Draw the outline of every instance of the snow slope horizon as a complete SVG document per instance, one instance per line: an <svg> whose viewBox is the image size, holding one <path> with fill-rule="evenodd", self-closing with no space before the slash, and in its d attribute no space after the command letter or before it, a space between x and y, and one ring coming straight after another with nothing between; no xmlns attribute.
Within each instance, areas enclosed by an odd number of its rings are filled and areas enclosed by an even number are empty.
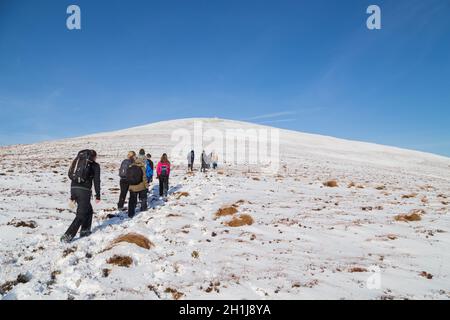
<svg viewBox="0 0 450 320"><path fill-rule="evenodd" d="M310 145L318 142L323 145L336 143L342 145L349 144L347 149L351 150L360 147L364 151L381 151L395 154L399 152L409 152L411 156L424 156L428 158L434 157L437 160L449 161L450 157L434 153L411 149L371 142L341 138L328 135L324 135L280 128L251 122L237 120L220 118L210 118L194 117L192 118L186 118L165 120L127 128L84 135L59 139L46 140L29 144L21 144L1 145L0 149L9 147L33 145L62 141L91 138L96 138L110 136L120 136L132 135L141 133L146 134L151 133L152 130L167 126L173 130L180 127L184 128L191 127L195 121L206 122L224 123L231 128L241 128L246 129L253 128L276 129L280 131L285 136L292 137L296 134L300 141Z"/></svg>
<svg viewBox="0 0 450 320"><path fill-rule="evenodd" d="M292 135L297 134L300 139L305 140L310 139L315 141L319 140L323 143L330 142L346 143L357 144L357 146L366 147L363 149L370 149L371 147L375 149L386 148L393 151L406 151L423 155L432 156L443 159L450 160L450 157L434 153L411 149L371 142L341 138L328 135L324 135L280 128L256 123L245 121L221 118L195 117L190 118L185 118L165 120L127 128L91 134L66 139L98 137L114 135L132 135L141 131L145 133L154 129L160 128L164 126L173 127L183 127L192 126L193 122L198 121L205 122L224 123L233 128L241 128L245 129L252 128L277 129L287 135Z"/></svg>

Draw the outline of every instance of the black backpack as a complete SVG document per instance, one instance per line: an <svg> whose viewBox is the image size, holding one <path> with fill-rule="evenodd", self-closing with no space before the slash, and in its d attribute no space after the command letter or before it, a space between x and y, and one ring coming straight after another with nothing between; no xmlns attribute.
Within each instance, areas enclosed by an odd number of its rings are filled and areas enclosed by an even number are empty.
<svg viewBox="0 0 450 320"><path fill-rule="evenodd" d="M78 153L77 157L73 161L71 167L70 167L68 175L71 180L79 183L83 183L89 180L91 177L93 158L93 154L91 150L83 150Z"/></svg>
<svg viewBox="0 0 450 320"><path fill-rule="evenodd" d="M129 167L126 173L126 178L129 185L136 185L140 184L143 180L143 173L142 168L136 165L133 165Z"/></svg>
<svg viewBox="0 0 450 320"><path fill-rule="evenodd" d="M119 175L121 179L126 179L127 177L127 173L128 169L132 163L133 162L129 159L125 159L121 164L119 171Z"/></svg>

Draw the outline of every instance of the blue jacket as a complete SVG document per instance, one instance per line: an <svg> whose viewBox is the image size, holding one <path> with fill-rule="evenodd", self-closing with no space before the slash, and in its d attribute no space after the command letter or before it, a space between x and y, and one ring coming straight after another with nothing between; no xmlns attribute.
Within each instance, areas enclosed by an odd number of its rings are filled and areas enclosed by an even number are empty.
<svg viewBox="0 0 450 320"><path fill-rule="evenodd" d="M147 159L146 162L146 174L147 178L153 177L153 170L150 160Z"/></svg>

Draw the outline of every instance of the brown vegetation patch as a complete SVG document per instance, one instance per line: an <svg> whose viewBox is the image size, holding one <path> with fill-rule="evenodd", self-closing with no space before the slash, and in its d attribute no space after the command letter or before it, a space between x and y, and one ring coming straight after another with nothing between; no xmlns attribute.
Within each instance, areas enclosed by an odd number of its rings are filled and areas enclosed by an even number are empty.
<svg viewBox="0 0 450 320"><path fill-rule="evenodd" d="M73 247L68 248L63 251L62 257L64 257L68 256L68 255L73 253L77 250L77 246L73 246Z"/></svg>
<svg viewBox="0 0 450 320"><path fill-rule="evenodd" d="M166 294L167 293L171 293L174 300L178 300L184 296L184 293L180 292L175 289L171 288L169 288L169 287L165 289Z"/></svg>
<svg viewBox="0 0 450 320"><path fill-rule="evenodd" d="M198 251L193 251L191 255L191 256L196 259L200 256L199 255Z"/></svg>
<svg viewBox="0 0 450 320"><path fill-rule="evenodd" d="M330 180L323 183L323 185L327 187L338 187L338 184L336 180Z"/></svg>
<svg viewBox="0 0 450 320"><path fill-rule="evenodd" d="M245 225L252 225L254 222L253 218L250 215L246 214L242 214L237 217L235 216L229 221L225 223L228 226L233 227L237 227Z"/></svg>
<svg viewBox="0 0 450 320"><path fill-rule="evenodd" d="M235 206L231 206L229 207L224 207L219 209L215 214L216 217L226 216L228 215L232 215L238 212L238 211Z"/></svg>
<svg viewBox="0 0 450 320"><path fill-rule="evenodd" d="M13 220L7 223L7 225L10 225L16 227L22 227L33 228L31 229L37 228L37 224L36 222L32 220L26 221L22 221L13 219Z"/></svg>
<svg viewBox="0 0 450 320"><path fill-rule="evenodd" d="M118 255L114 255L114 256L109 258L107 261L108 264L119 265L117 266L125 267L129 267L133 262L132 258L128 256Z"/></svg>
<svg viewBox="0 0 450 320"><path fill-rule="evenodd" d="M166 217L181 217L181 215L179 214L170 214L166 215Z"/></svg>
<svg viewBox="0 0 450 320"><path fill-rule="evenodd" d="M30 279L30 277L26 275L22 274L19 274L16 279L16 280L4 282L1 286L0 284L0 294L5 294L14 288L14 286L18 285L20 283L27 283Z"/></svg>
<svg viewBox="0 0 450 320"><path fill-rule="evenodd" d="M135 233L127 233L129 234L122 235L113 240L109 247L105 250L108 250L120 243L125 242L134 244L142 248L147 249L154 247L154 244L146 237L142 235Z"/></svg>
<svg viewBox="0 0 450 320"><path fill-rule="evenodd" d="M407 214L401 214L394 217L395 220L398 221L403 221L407 222L414 221L420 221L421 219L421 215L425 214L425 211L422 209L413 209Z"/></svg>
<svg viewBox="0 0 450 320"><path fill-rule="evenodd" d="M425 272L427 271L422 271L419 275L426 278L431 280L433 277L433 275L429 273Z"/></svg>
<svg viewBox="0 0 450 320"><path fill-rule="evenodd" d="M365 272L369 271L365 268L361 267L353 267L349 269L349 272L353 273L358 272Z"/></svg>
<svg viewBox="0 0 450 320"><path fill-rule="evenodd" d="M177 192L176 195L176 199L180 199L181 197L185 197L189 196L189 193L187 192Z"/></svg>
<svg viewBox="0 0 450 320"><path fill-rule="evenodd" d="M402 195L402 197L400 198L405 199L413 198L417 196L417 193L410 193L412 194L408 194Z"/></svg>

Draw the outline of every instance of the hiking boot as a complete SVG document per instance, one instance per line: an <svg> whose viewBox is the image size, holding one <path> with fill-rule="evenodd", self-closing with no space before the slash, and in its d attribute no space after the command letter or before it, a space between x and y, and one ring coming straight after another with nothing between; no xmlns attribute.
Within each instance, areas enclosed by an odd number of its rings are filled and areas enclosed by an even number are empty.
<svg viewBox="0 0 450 320"><path fill-rule="evenodd" d="M89 231L81 231L80 234L80 238L86 237L91 235L92 233L92 232L88 230Z"/></svg>
<svg viewBox="0 0 450 320"><path fill-rule="evenodd" d="M72 237L68 236L70 235L64 234L65 235L61 236L60 241L62 243L70 243L72 239Z"/></svg>

